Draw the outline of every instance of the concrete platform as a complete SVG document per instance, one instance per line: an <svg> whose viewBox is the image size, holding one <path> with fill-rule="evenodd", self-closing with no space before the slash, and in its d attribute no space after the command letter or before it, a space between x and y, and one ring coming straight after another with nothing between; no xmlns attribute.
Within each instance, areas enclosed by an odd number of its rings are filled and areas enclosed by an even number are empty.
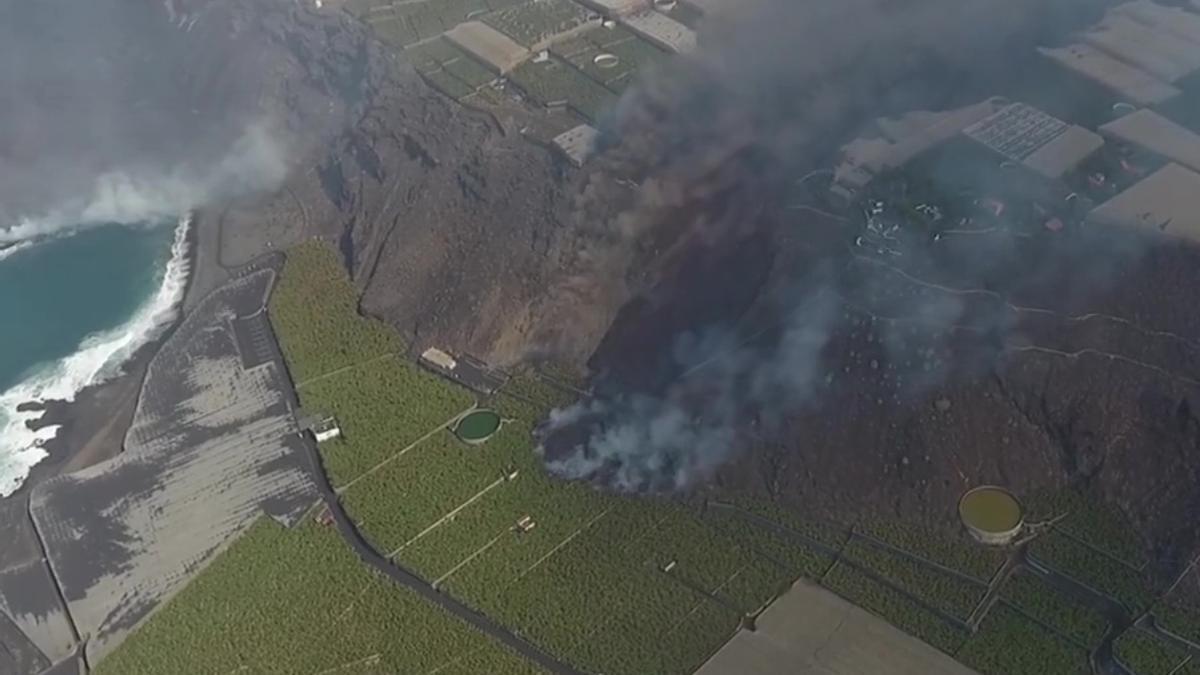
<svg viewBox="0 0 1200 675"><path fill-rule="evenodd" d="M444 34L446 38L498 74L506 74L526 60L530 56L530 51L499 31L479 21L470 21L458 25Z"/></svg>
<svg viewBox="0 0 1200 675"><path fill-rule="evenodd" d="M882 619L852 604L824 588L807 581L800 581L759 616L755 632L741 631L697 671L697 675L978 675L975 671L959 663L946 654L893 626Z"/></svg>
<svg viewBox="0 0 1200 675"><path fill-rule="evenodd" d="M1200 135L1149 109L1141 109L1098 127L1101 134L1174 161L1195 171L1200 171Z"/></svg>
<svg viewBox="0 0 1200 675"><path fill-rule="evenodd" d="M277 271L263 269L227 283L202 301L166 342L151 364L122 455L108 461L43 483L32 493L32 514L79 632L88 637L88 662L97 663L265 512L286 524L295 523L317 498L293 415L294 401L277 346L260 333L270 326L236 321L261 312ZM246 370L233 325L246 326L254 368Z"/></svg>
<svg viewBox="0 0 1200 675"><path fill-rule="evenodd" d="M697 42L696 33L689 27L665 15L655 11L645 11L622 17L621 22L632 32L662 49L679 53L688 53L695 50Z"/></svg>

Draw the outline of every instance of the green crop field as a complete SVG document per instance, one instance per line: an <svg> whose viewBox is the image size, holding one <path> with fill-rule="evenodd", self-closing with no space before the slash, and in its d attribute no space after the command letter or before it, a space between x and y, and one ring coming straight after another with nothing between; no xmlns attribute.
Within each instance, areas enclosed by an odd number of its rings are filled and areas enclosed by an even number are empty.
<svg viewBox="0 0 1200 675"><path fill-rule="evenodd" d="M164 673L276 673L287 675L330 673L422 673L435 672L531 674L541 670L411 592L369 572L337 534L310 521L290 531L264 518L92 671L98 675L160 675Z"/></svg>
<svg viewBox="0 0 1200 675"><path fill-rule="evenodd" d="M1175 634L1193 642L1200 643L1200 609L1186 605L1179 602L1165 601L1156 605L1153 609L1153 613L1159 625Z"/></svg>
<svg viewBox="0 0 1200 675"><path fill-rule="evenodd" d="M1173 644L1160 640L1151 634L1136 628L1129 628L1114 642L1114 655L1138 675L1171 675L1188 657L1187 652Z"/></svg>
<svg viewBox="0 0 1200 675"><path fill-rule="evenodd" d="M801 544L794 539L757 523L751 522L731 512L710 506L704 517L709 525L740 543L759 557L773 562L795 575L815 580L823 576L834 560L824 553Z"/></svg>
<svg viewBox="0 0 1200 675"><path fill-rule="evenodd" d="M1096 645L1103 636L1108 626L1107 621L1100 615L1068 598L1029 572L1018 572L1010 577L1001 590L1002 597L1041 621L1061 631L1067 636L1089 647Z"/></svg>
<svg viewBox="0 0 1200 675"><path fill-rule="evenodd" d="M587 23L591 14L583 6L567 0L530 0L523 3L485 15L482 20L500 32L505 34L521 45L532 48L554 36L574 30Z"/></svg>
<svg viewBox="0 0 1200 675"><path fill-rule="evenodd" d="M551 408L568 404L577 396L531 372L512 378L498 394L483 401L454 384L424 372L403 355L401 342L380 325L356 315L352 284L332 271L339 262L331 249L309 244L290 254L283 275L286 292L272 300L271 314L293 372L305 373L299 391L305 409L335 414L345 436L322 445L321 454L348 511L378 550L561 659L585 671L619 674L690 673L733 634L743 616L759 610L801 576L808 576L946 652L957 653L984 673L1070 673L1087 660L1085 652L1007 606L995 607L979 633L971 636L949 617L964 619L983 595L983 583L972 583L849 533L849 528L761 499L733 496L734 507L615 495L547 476L531 433ZM882 520L857 524L859 532L983 582L991 578L1005 554L976 544L965 536ZM1034 543L1035 552L1053 566L1087 575L1087 581L1142 602L1132 570L1053 532ZM1104 623L1018 577L1004 595L1029 613L1083 642L1091 641ZM482 446L463 444L448 427L474 405L495 409L505 422ZM444 672L485 668L473 660L493 658L477 648ZM874 572L901 591L831 557L831 551ZM309 297L329 299L335 316L315 311ZM436 63L441 43L430 43L429 60ZM1032 664L1050 665L1050 670L1031 670Z"/></svg>
<svg viewBox="0 0 1200 675"><path fill-rule="evenodd" d="M1049 519L1056 516L1066 516L1054 526L1078 540L1135 568L1142 566L1146 562L1145 546L1136 535L1136 531L1123 515L1077 492L1066 490L1062 491L1038 493L1025 500L1028 521L1033 522Z"/></svg>
<svg viewBox="0 0 1200 675"><path fill-rule="evenodd" d="M1083 675L1090 671L1087 652L1057 637L1009 608L999 605L992 609L976 634L969 639L957 655L958 660L986 675Z"/></svg>
<svg viewBox="0 0 1200 675"><path fill-rule="evenodd" d="M502 395L485 403L507 420L495 436L479 447L463 444L444 424L473 404L472 397L458 386L427 374L401 357L370 353L324 373L320 367L304 367L313 376L299 389L305 408L333 412L341 424L345 436L320 448L348 511L377 549L418 572L447 592L473 604L522 635L581 668L612 673L688 673L732 635L743 613L758 610L793 580L795 574L761 558L704 521L697 512L670 500L619 497L547 477L532 447L531 430L552 403L563 403L561 392L538 380L516 382L523 399ZM301 359L314 354L295 320L280 323ZM296 279L308 276L293 266L324 261L305 248L302 256L290 257L285 271ZM525 515L536 523L529 532L518 532L514 526Z"/></svg>
<svg viewBox="0 0 1200 675"><path fill-rule="evenodd" d="M399 453L426 434L450 422L473 405L472 396L464 390L447 386L436 377L401 357L389 357L306 384L299 388L301 403L307 409L318 410L336 416L344 436L321 444L321 454L334 486L344 485Z"/></svg>
<svg viewBox="0 0 1200 675"><path fill-rule="evenodd" d="M528 62L516 68L510 75L511 81L521 88L527 95L542 105L564 103L580 114L594 122L617 101L613 92L568 64L555 57L543 63Z"/></svg>
<svg viewBox="0 0 1200 675"><path fill-rule="evenodd" d="M786 529L834 550L840 549L847 541L849 534L849 527L841 524L825 521L760 498L742 497L735 497L734 500L739 508L777 524Z"/></svg>
<svg viewBox="0 0 1200 675"><path fill-rule="evenodd" d="M551 47L552 52L575 67L594 80L619 93L629 84L641 69L660 63L668 57L667 53L622 27L617 26L613 28L598 27ZM595 59L602 54L610 54L618 59L615 63L607 67L597 64Z"/></svg>
<svg viewBox="0 0 1200 675"><path fill-rule="evenodd" d="M1110 558L1098 554L1090 547L1072 538L1055 531L1051 531L1035 540L1029 548L1033 556L1050 567L1109 595L1123 603L1135 613L1147 609L1154 598L1154 594L1144 581L1141 574Z"/></svg>
<svg viewBox="0 0 1200 675"><path fill-rule="evenodd" d="M944 620L904 595L874 580L842 563L837 563L821 582L848 600L877 614L903 630L918 637L950 654L954 654L967 637L966 631Z"/></svg>
<svg viewBox="0 0 1200 675"><path fill-rule="evenodd" d="M401 352L404 348L403 342L393 330L376 320L361 318L357 312L357 292L345 273L335 251L321 243L311 242L290 249L285 266L270 299L269 312L292 376L298 382L354 365L383 354Z"/></svg>
<svg viewBox="0 0 1200 675"><path fill-rule="evenodd" d="M1003 551L980 545L964 533L952 533L909 523L885 521L874 519L861 521L857 528L862 532L901 549L912 552L944 566L985 582L989 580L1004 562L1006 556Z"/></svg>
<svg viewBox="0 0 1200 675"><path fill-rule="evenodd" d="M905 590L932 606L957 618L965 621L987 591L983 584L974 584L928 567L884 549L872 546L860 540L854 540L842 551L845 557L892 581Z"/></svg>

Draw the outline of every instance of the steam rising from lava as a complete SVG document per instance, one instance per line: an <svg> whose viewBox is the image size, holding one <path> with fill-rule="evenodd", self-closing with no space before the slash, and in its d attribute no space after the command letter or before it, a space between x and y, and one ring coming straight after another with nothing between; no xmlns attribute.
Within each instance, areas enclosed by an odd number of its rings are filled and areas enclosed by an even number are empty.
<svg viewBox="0 0 1200 675"><path fill-rule="evenodd" d="M806 404L815 393L821 353L831 333L838 306L828 288L819 286L791 310L779 341L771 348L759 348L743 341L733 330L718 329L682 335L676 343L673 358L684 373L661 394L624 393L595 399L552 412L546 431L559 432L551 442L577 444L574 452L559 453L547 463L552 472L571 479L601 476L612 486L628 491L680 489L723 464L736 442L736 428L744 418Z"/></svg>
<svg viewBox="0 0 1200 675"><path fill-rule="evenodd" d="M734 4L702 29L700 51L643 81L623 99L605 135L606 159L616 155L639 177L643 190L683 185L671 194L688 194L689 187L708 178L712 163L729 163L736 143L755 148L757 167L747 169L747 186L773 172L794 177L829 162L837 146L872 117L916 108L935 109L987 97L986 84L972 80L1006 67L1005 54L1012 50L1031 53L1033 46L1087 20L1087 13L1103 6L1103 0L1068 0L1054 4L1038 0L763 0ZM626 491L681 490L709 476L739 448L757 425L771 426L782 416L815 402L824 376L822 354L839 326L842 288L825 272L813 274L777 307L783 329L770 346L753 346L732 327L711 327L675 336L670 355L661 355L676 376L650 390L602 389L594 399L554 412L539 432L548 469L567 479L587 479ZM666 217L660 200L651 208L636 207L621 216L605 251L586 251L588 259L607 261L607 271L633 278L644 257L644 236ZM967 311L961 303L941 297L911 311L926 329L948 329ZM1009 319L998 310L983 318L981 331L1002 331ZM746 228L747 223L731 218L720 225L730 231ZM692 227L714 227L703 213ZM624 249L624 269L611 263Z"/></svg>

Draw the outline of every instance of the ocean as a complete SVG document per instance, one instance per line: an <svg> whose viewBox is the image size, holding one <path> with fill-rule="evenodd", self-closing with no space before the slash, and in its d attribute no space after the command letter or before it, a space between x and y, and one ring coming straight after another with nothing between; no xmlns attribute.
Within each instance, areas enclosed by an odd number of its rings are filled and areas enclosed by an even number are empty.
<svg viewBox="0 0 1200 675"><path fill-rule="evenodd" d="M20 243L0 251L0 497L8 496L23 484L33 466L48 456L41 444L55 436L57 426L30 431L25 422L38 419L42 412L16 410L23 402L73 399L81 389L119 373L121 365L141 346L156 338L174 319L186 287L188 268L188 220L157 225L99 225Z"/></svg>

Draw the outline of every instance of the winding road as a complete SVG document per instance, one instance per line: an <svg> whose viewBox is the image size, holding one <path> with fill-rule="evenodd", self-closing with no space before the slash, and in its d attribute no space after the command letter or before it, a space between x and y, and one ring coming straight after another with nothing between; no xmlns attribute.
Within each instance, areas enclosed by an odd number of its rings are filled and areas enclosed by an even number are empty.
<svg viewBox="0 0 1200 675"><path fill-rule="evenodd" d="M427 600L472 626L549 672L561 675L583 675L583 673L556 659L526 640L458 600L436 589L428 582L414 573L386 559L368 543L345 511L323 467L315 442L306 438L304 444L305 451L317 488L342 537L364 563L374 568L395 582L412 590Z"/></svg>

